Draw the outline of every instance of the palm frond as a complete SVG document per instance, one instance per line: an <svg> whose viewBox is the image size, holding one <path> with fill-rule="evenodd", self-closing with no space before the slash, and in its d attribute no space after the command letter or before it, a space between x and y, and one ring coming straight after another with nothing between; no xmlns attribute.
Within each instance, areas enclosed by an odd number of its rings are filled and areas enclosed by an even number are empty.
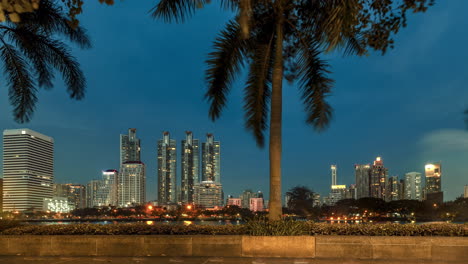
<svg viewBox="0 0 468 264"><path fill-rule="evenodd" d="M365 46L366 46L364 42L363 38L360 34L355 36L351 36L347 38L344 50L344 55L356 55L361 56L367 54L367 50Z"/></svg>
<svg viewBox="0 0 468 264"><path fill-rule="evenodd" d="M0 49L0 56L4 64L4 73L7 79L7 83L9 90L9 99L14 108L13 111L15 120L20 123L28 122L31 118L37 101L36 92L36 88L32 79L31 74L28 69L27 63L24 59L12 45L3 42L3 45Z"/></svg>
<svg viewBox="0 0 468 264"><path fill-rule="evenodd" d="M21 22L15 26L20 27L26 27L32 30L49 35L57 34L66 38L71 42L78 45L81 48L91 48L91 41L84 28L80 27L72 27L67 20L67 16L57 4L50 0L41 0L41 2L38 9L31 13L21 13Z"/></svg>
<svg viewBox="0 0 468 264"><path fill-rule="evenodd" d="M9 37L26 57L31 61L33 65L33 69L37 74L37 82L40 87L44 87L48 89L53 87L52 81L54 78L54 74L49 63L50 59L48 50L44 46L41 39L38 40L38 36L33 32L24 27L19 27L9 28L5 27L5 35Z"/></svg>
<svg viewBox="0 0 468 264"><path fill-rule="evenodd" d="M205 95L205 97L210 104L209 115L213 121L219 118L220 114L226 103L226 98L230 90L232 83L242 67L245 54L248 48L248 42L240 38L240 28L238 23L234 20L227 23L225 29L221 31L219 35L214 42L214 51L209 54L206 63L208 67L205 74L205 78L208 85L208 89Z"/></svg>
<svg viewBox="0 0 468 264"><path fill-rule="evenodd" d="M174 22L180 23L186 21L184 20L193 15L197 9L201 8L208 3L210 3L210 0L160 0L157 5L150 10L152 17L158 19L163 19L164 21L169 23Z"/></svg>
<svg viewBox="0 0 468 264"><path fill-rule="evenodd" d="M39 81L41 77L50 82L53 75L47 75L47 69L40 69L36 68L41 64L45 64L48 67L52 66L60 72L67 86L67 90L71 98L78 99L82 99L84 96L86 84L84 74L80 69L79 64L69 51L69 48L62 42L57 40L51 39L47 36L32 32L26 28L13 28L7 31L8 35L34 64L36 66L35 69L39 74Z"/></svg>
<svg viewBox="0 0 468 264"><path fill-rule="evenodd" d="M248 130L252 131L258 146L263 148L264 144L264 134L268 126L268 118L271 93L272 69L272 42L269 43L261 44L257 46L252 57L247 81L244 94L245 105L244 103L245 117L246 121L245 125Z"/></svg>
<svg viewBox="0 0 468 264"><path fill-rule="evenodd" d="M332 109L326 100L326 98L330 93L334 81L326 76L330 73L328 64L320 58L319 43L311 38L306 38L301 44L299 48L297 61L299 69L298 76L300 77L299 84L302 99L307 117L306 122L311 125L317 130L321 130L327 127L331 119L332 113Z"/></svg>

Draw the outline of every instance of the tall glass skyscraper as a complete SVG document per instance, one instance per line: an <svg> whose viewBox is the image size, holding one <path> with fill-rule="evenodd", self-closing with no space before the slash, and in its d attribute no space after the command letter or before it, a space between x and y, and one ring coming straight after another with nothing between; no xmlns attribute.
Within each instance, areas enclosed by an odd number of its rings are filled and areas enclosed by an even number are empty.
<svg viewBox="0 0 468 264"><path fill-rule="evenodd" d="M162 139L158 141L157 151L158 155L157 159L158 171L158 201L160 205L174 204L178 202L177 186L176 167L176 140L170 138L169 132L164 132Z"/></svg>
<svg viewBox="0 0 468 264"><path fill-rule="evenodd" d="M386 192L385 188L386 186L388 174L388 169L384 167L383 160L379 157L377 157L373 164L372 169L371 167L370 186L370 197L377 198L385 199Z"/></svg>
<svg viewBox="0 0 468 264"><path fill-rule="evenodd" d="M145 164L139 161L129 161L122 164L120 173L118 175L118 203L120 207L127 207L136 205L141 204L146 202L146 171Z"/></svg>
<svg viewBox="0 0 468 264"><path fill-rule="evenodd" d="M54 140L50 137L44 135L29 129L12 129L3 131L3 175L4 179L3 194L3 211L19 211L42 210L45 199L51 199L53 195L54 161Z"/></svg>
<svg viewBox="0 0 468 264"><path fill-rule="evenodd" d="M422 200L422 184L421 173L415 172L410 172L405 174L405 184L404 182L405 188L405 199L412 200Z"/></svg>
<svg viewBox="0 0 468 264"><path fill-rule="evenodd" d="M186 204L189 203L193 203L194 186L199 183L199 172L200 170L199 165L200 161L199 157L200 153L199 146L199 139L193 139L193 133L187 130L186 135L186 139L182 140L181 149L181 197L181 202Z"/></svg>
<svg viewBox="0 0 468 264"><path fill-rule="evenodd" d="M114 202L122 207L126 207L138 204L144 203L146 199L146 171L145 164L141 162L140 154L141 150L140 145L140 140L136 136L136 128L130 128L127 135L120 135L120 171L117 175L109 174L103 175L104 179L108 178L110 185L117 185L117 192L109 190L108 193L112 193L107 200L110 202ZM116 179L117 180L112 182L110 178ZM117 197L116 202L113 197Z"/></svg>
<svg viewBox="0 0 468 264"><path fill-rule="evenodd" d="M141 140L136 137L136 128L130 128L128 131L128 135L125 135L121 134L120 137L120 164L123 164L124 162L131 161L141 161L140 156L140 141Z"/></svg>
<svg viewBox="0 0 468 264"><path fill-rule="evenodd" d="M221 183L220 174L220 142L214 140L214 134L207 134L206 142L202 143L202 173L203 181L212 181L216 183Z"/></svg>
<svg viewBox="0 0 468 264"><path fill-rule="evenodd" d="M356 198L358 199L366 197L370 197L370 182L369 184L371 171L369 164L361 165L357 164L353 167L355 167L355 171L356 191Z"/></svg>

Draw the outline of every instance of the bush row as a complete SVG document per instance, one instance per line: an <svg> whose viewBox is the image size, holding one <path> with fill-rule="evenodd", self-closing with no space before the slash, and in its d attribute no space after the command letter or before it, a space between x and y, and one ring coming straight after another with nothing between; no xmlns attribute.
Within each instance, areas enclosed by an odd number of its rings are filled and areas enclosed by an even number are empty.
<svg viewBox="0 0 468 264"><path fill-rule="evenodd" d="M410 224L360 224L356 225L348 224L333 224L291 221L278 221L274 222L260 221L251 221L243 225L206 226L202 225L173 225L165 224L147 225L143 223L101 225L97 224L42 225L29 225L13 226L0 230L0 235L238 235L271 236L314 235L352 235L375 236L468 236L468 226L457 224L424 224L420 225Z"/></svg>

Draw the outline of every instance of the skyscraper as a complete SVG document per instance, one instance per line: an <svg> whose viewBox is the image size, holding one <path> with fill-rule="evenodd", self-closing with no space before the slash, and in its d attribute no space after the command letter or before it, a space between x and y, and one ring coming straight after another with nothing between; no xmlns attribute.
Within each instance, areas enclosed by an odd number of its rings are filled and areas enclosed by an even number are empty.
<svg viewBox="0 0 468 264"><path fill-rule="evenodd" d="M118 204L118 179L119 181L118 175L118 171L114 169L110 169L102 172L102 176L103 186L102 185L103 196L105 196L104 200L104 204L113 206L117 206Z"/></svg>
<svg viewBox="0 0 468 264"><path fill-rule="evenodd" d="M337 185L337 166L335 165L331 165L331 171L332 181L331 185L334 186L332 185Z"/></svg>
<svg viewBox="0 0 468 264"><path fill-rule="evenodd" d="M212 181L216 183L221 183L220 174L220 142L214 140L214 134L207 134L206 142L202 143L202 173L203 181Z"/></svg>
<svg viewBox="0 0 468 264"><path fill-rule="evenodd" d="M387 181L388 173L388 169L384 167L383 161L381 157L377 157L373 164L373 165L371 169L370 182L370 197L377 198L385 199L386 189L385 191L385 186Z"/></svg>
<svg viewBox="0 0 468 264"><path fill-rule="evenodd" d="M399 195L400 183L398 177L399 176L392 176L387 179L387 183L385 187L385 200L388 201L394 201L399 200Z"/></svg>
<svg viewBox="0 0 468 264"><path fill-rule="evenodd" d="M194 186L199 183L199 164L200 162L199 157L200 153L199 146L199 139L193 139L193 133L187 130L186 135L186 139L182 140L181 149L181 201L183 203L193 203Z"/></svg>
<svg viewBox="0 0 468 264"><path fill-rule="evenodd" d="M468 198L468 185L465 185L464 188L464 196L462 197L467 198Z"/></svg>
<svg viewBox="0 0 468 264"><path fill-rule="evenodd" d="M369 164L361 165L356 164L355 166L354 164L355 170L356 192L356 199L358 199L366 197L370 197L370 177L371 171L370 166Z"/></svg>
<svg viewBox="0 0 468 264"><path fill-rule="evenodd" d="M54 142L52 138L29 129L12 129L3 131L3 162L4 192L3 211L11 211L42 210L46 198L51 199L53 194L54 160Z"/></svg>
<svg viewBox="0 0 468 264"><path fill-rule="evenodd" d="M125 135L121 134L120 137L120 164L123 164L124 162L131 161L141 161L140 156L140 141L141 140L136 137L136 128L130 128L128 131L128 135Z"/></svg>
<svg viewBox="0 0 468 264"><path fill-rule="evenodd" d="M415 172L410 172L405 174L405 184L404 182L405 188L405 199L412 200L422 200L422 186L421 173Z"/></svg>
<svg viewBox="0 0 468 264"><path fill-rule="evenodd" d="M176 140L170 138L169 132L164 132L162 139L158 141L158 150L157 148L158 158L157 162L158 166L158 202L162 205L174 204L178 202L176 169Z"/></svg>
<svg viewBox="0 0 468 264"><path fill-rule="evenodd" d="M122 164L120 173L118 173L118 202L120 207L127 207L141 204L146 202L146 171L145 164L139 161L127 161Z"/></svg>
<svg viewBox="0 0 468 264"><path fill-rule="evenodd" d="M432 204L440 205L443 201L443 194L441 186L441 180L442 176L441 167L441 163L430 163L425 165L426 186L425 190L426 200Z"/></svg>

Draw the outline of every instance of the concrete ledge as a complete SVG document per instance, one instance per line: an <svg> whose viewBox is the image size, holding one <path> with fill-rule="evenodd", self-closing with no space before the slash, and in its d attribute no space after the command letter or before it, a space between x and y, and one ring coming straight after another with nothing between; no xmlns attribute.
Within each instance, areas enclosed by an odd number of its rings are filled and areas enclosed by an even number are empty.
<svg viewBox="0 0 468 264"><path fill-rule="evenodd" d="M316 236L316 251L315 253L317 258L328 258L351 259L372 259L372 246L370 241L372 237L364 236Z"/></svg>
<svg viewBox="0 0 468 264"><path fill-rule="evenodd" d="M376 261L392 261L396 263L404 260L416 263L427 261L438 263L468 263L468 237L382 237L360 236L249 236L220 236L144 235L127 236L123 235L95 236L25 236L0 236L0 256L46 257L50 256L73 257L226 257L297 258L336 259Z"/></svg>
<svg viewBox="0 0 468 264"><path fill-rule="evenodd" d="M311 236L242 236L242 257L271 257L304 258L315 258L315 237Z"/></svg>

